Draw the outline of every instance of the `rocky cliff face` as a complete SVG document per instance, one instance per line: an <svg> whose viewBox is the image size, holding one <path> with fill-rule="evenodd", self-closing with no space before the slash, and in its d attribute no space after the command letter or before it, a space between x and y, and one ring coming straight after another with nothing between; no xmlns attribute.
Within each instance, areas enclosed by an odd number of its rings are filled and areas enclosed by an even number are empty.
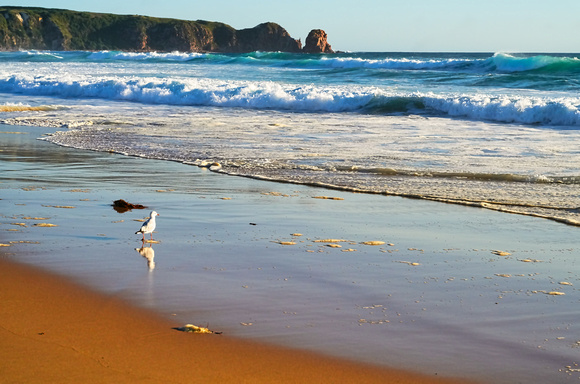
<svg viewBox="0 0 580 384"><path fill-rule="evenodd" d="M330 45L327 41L327 36L326 32L320 29L316 29L311 31L310 32L306 39L304 50L305 53L334 53Z"/></svg>
<svg viewBox="0 0 580 384"><path fill-rule="evenodd" d="M102 14L53 9L21 7L0 7L0 50L36 49L41 50L114 50L137 51L172 51L201 52L206 51L239 53L257 51L303 52L300 40L293 39L284 28L274 23L265 23L252 28L237 30L226 24L206 21L190 21L139 16L127 16L108 14ZM326 35L324 31L324 45L330 48L326 41Z"/></svg>
<svg viewBox="0 0 580 384"><path fill-rule="evenodd" d="M273 23L263 23L253 28L240 30L236 32L237 42L234 49L238 52L271 51L296 52L300 52L302 48L301 42L292 38L286 30L277 24Z"/></svg>

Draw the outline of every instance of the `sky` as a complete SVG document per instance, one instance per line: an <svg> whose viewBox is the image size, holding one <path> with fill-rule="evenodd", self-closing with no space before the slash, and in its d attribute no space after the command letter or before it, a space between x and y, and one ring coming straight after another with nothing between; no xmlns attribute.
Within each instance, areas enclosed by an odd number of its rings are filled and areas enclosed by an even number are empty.
<svg viewBox="0 0 580 384"><path fill-rule="evenodd" d="M349 51L404 52L555 52L580 53L580 0L341 0L269 0L108 0L90 1L68 0L7 0L3 5L44 7L106 13L131 14L192 20L203 20L224 22L237 29L250 28L264 22L276 22L286 29L294 39L302 38L303 43L310 29L324 29L328 35L328 41L335 50Z"/></svg>

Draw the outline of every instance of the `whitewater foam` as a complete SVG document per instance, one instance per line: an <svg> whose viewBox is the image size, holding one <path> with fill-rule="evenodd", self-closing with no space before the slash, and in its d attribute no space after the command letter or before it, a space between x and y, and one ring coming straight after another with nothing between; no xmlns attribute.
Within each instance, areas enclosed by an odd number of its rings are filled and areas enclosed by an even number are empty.
<svg viewBox="0 0 580 384"><path fill-rule="evenodd" d="M23 76L0 72L0 92L33 95L53 96L68 98L97 98L109 100L122 100L150 104L211 106L308 112L354 112L387 114L396 113L419 113L427 115L446 115L471 119L511 123L580 126L580 97L535 97L522 94L506 95L480 94L447 94L398 92L375 87L353 86L325 86L284 84L260 81L245 81L187 78L171 78L161 79L149 77L121 76L95 76L47 74Z"/></svg>
<svg viewBox="0 0 580 384"><path fill-rule="evenodd" d="M206 54L193 52L189 53L179 52L177 51L168 53L158 52L133 52L111 51L100 51L98 52L90 53L87 57L88 60L104 61L109 60L125 60L129 61L133 60L138 61L179 61L181 62L193 60L206 57Z"/></svg>
<svg viewBox="0 0 580 384"><path fill-rule="evenodd" d="M429 60L407 59L374 59L352 58L340 58L323 57L320 61L322 66L326 66L334 68L361 68L384 69L411 70L439 70L468 69L471 65L472 67L485 60L457 59Z"/></svg>

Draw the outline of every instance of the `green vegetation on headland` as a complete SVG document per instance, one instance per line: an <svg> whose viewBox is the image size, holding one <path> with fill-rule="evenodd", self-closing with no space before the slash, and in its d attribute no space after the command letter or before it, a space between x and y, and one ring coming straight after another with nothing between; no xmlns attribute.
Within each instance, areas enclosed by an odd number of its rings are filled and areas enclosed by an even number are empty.
<svg viewBox="0 0 580 384"><path fill-rule="evenodd" d="M301 41L292 38L286 30L276 23L264 23L252 28L238 30L224 23L198 20L194 21L150 17L134 15L120 15L31 7L16 7L2 6L0 10L0 50L103 50L146 51L221 52L237 53L257 51L316 52L316 47L305 47L303 51ZM318 52L332 52L324 49Z"/></svg>

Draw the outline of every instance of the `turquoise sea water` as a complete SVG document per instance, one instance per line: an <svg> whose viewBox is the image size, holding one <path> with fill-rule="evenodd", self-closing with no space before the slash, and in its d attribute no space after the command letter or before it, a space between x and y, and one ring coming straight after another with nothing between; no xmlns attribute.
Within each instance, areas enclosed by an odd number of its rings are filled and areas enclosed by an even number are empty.
<svg viewBox="0 0 580 384"><path fill-rule="evenodd" d="M54 52L0 52L0 105L4 103L5 124L25 124L71 128L48 139L58 144L153 158L175 160L198 165L220 162L222 172L269 179L440 200L540 216L575 224L580 222L576 210L580 205L577 187L580 180L580 96L580 60L574 54L442 53L350 53L315 55L258 52L231 55L203 53ZM21 110L29 107L42 107L38 110Z"/></svg>

